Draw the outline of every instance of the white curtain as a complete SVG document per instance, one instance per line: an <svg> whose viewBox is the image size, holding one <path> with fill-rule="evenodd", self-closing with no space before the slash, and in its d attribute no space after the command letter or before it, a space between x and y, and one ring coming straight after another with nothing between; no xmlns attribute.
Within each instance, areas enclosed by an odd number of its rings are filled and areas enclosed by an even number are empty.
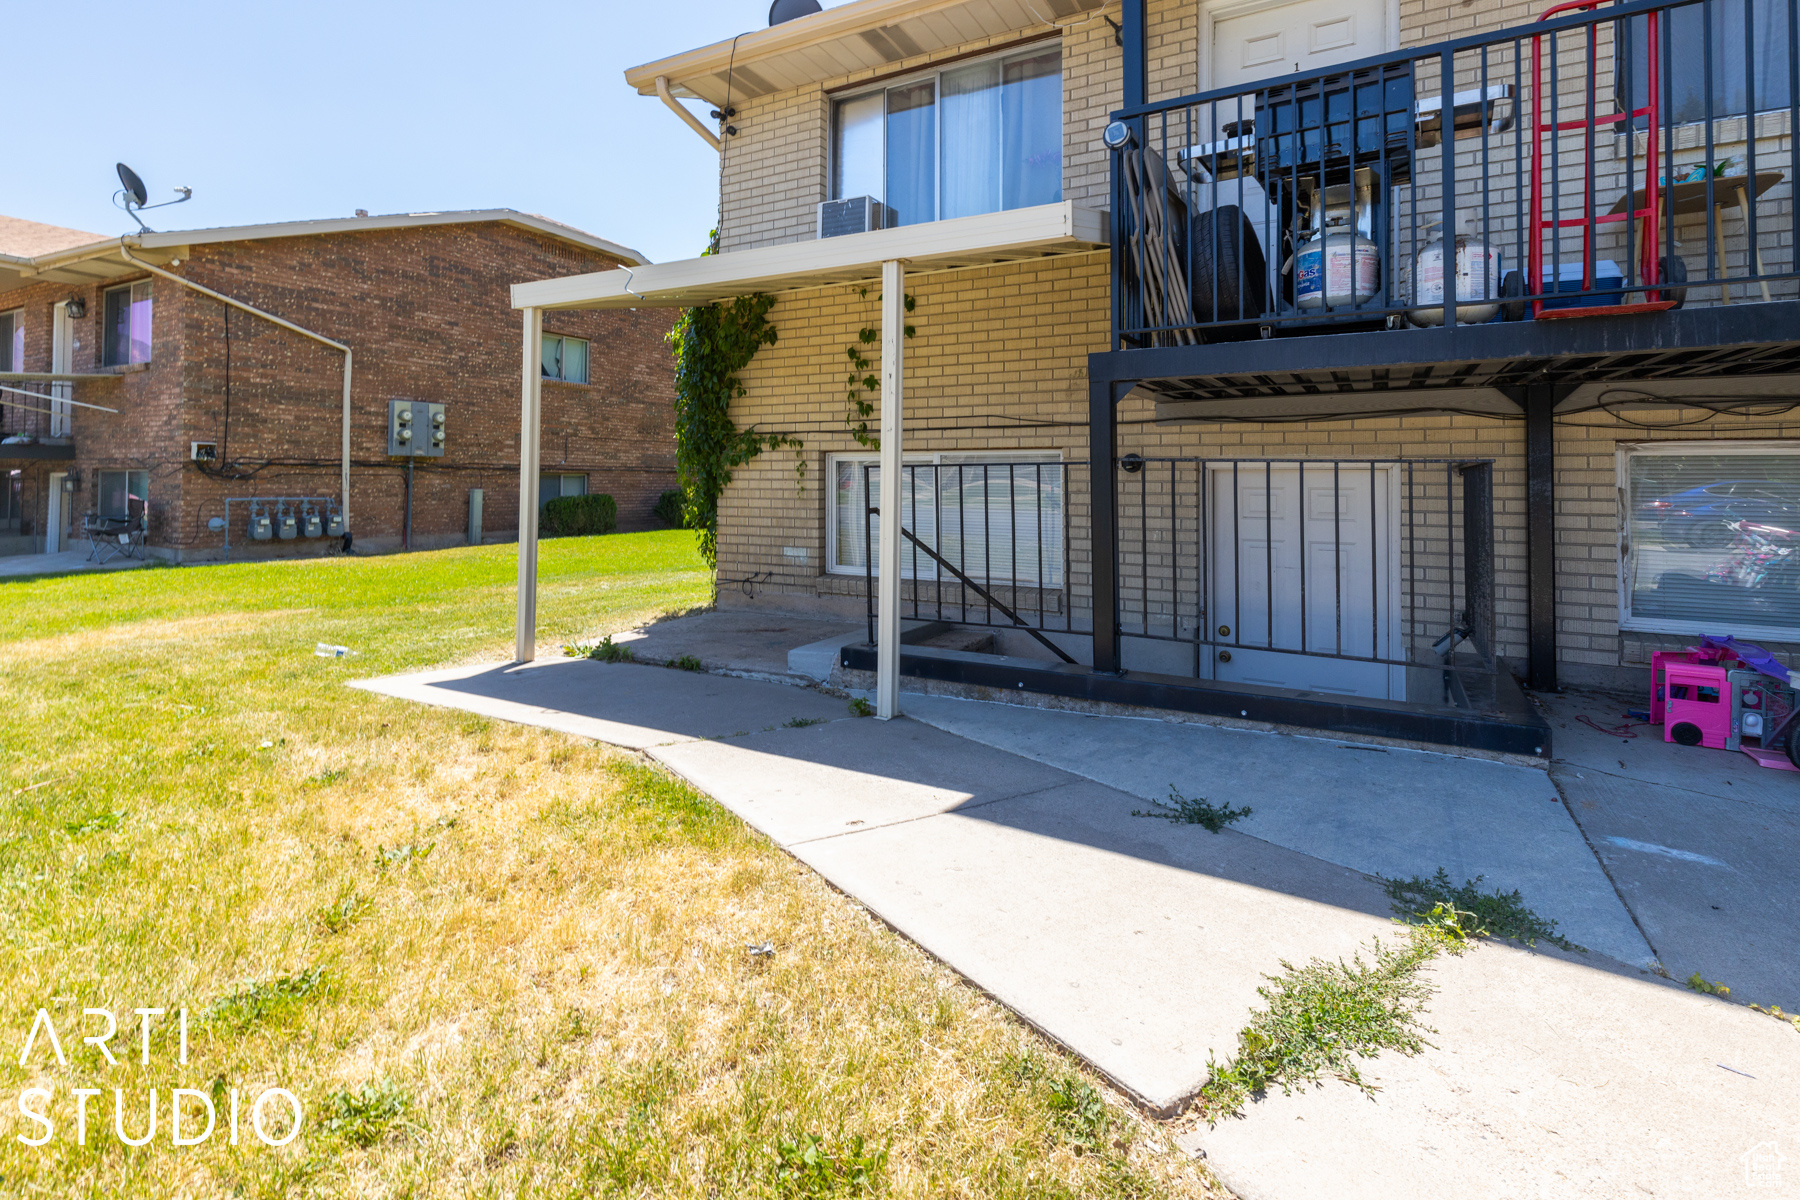
<svg viewBox="0 0 1800 1200"><path fill-rule="evenodd" d="M1000 127L1000 63L989 61L942 74L941 117L941 218L951 218L999 211L1000 205L998 167L1001 162Z"/></svg>

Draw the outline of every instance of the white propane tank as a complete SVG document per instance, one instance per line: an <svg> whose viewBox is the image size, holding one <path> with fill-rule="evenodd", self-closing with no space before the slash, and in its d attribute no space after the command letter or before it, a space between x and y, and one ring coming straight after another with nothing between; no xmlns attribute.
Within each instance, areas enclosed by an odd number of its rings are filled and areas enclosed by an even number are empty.
<svg viewBox="0 0 1800 1200"><path fill-rule="evenodd" d="M1340 219L1327 223L1323 230L1316 230L1298 252L1295 291L1297 305L1302 309L1347 306L1368 301L1377 293L1379 278L1379 255L1374 242Z"/></svg>
<svg viewBox="0 0 1800 1200"><path fill-rule="evenodd" d="M1471 231L1455 236L1453 251L1457 322L1463 324L1482 323L1493 319L1500 311L1501 277L1501 260L1499 251L1490 247ZM1409 280L1402 289L1408 303L1415 305L1405 314L1413 324L1423 327L1440 326L1443 321L1445 247L1441 224L1433 223L1426 232L1430 240L1414 258ZM1461 301L1491 298L1492 302L1469 304Z"/></svg>

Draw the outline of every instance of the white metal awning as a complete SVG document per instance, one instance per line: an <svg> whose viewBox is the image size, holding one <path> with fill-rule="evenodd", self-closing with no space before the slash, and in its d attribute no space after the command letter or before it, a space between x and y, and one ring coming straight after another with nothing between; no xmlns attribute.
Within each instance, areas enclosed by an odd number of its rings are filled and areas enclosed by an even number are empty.
<svg viewBox="0 0 1800 1200"><path fill-rule="evenodd" d="M626 81L642 95L655 95L658 76L666 78L675 96L704 99L717 106L808 85L866 71L890 68L906 60L1015 33L1048 32L1101 10L1110 0L854 0L850 3L626 70Z"/></svg>
<svg viewBox="0 0 1800 1200"><path fill-rule="evenodd" d="M758 292L778 293L836 284L858 283L878 279L884 261L903 260L910 275L1102 250L1108 246L1108 214L1067 201L1059 203L651 265L512 285L513 308L588 309L691 306Z"/></svg>

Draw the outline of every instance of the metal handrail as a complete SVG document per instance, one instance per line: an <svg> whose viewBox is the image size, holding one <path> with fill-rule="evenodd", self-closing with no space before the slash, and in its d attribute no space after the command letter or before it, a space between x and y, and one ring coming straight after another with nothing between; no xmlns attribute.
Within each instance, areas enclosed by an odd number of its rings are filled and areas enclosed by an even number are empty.
<svg viewBox="0 0 1800 1200"><path fill-rule="evenodd" d="M902 525L899 532L936 563L948 571L966 586L975 592L1000 612L1066 663L1075 664L1076 660L1022 619L1010 608L923 542ZM867 513L871 516L879 516L879 507L870 505Z"/></svg>

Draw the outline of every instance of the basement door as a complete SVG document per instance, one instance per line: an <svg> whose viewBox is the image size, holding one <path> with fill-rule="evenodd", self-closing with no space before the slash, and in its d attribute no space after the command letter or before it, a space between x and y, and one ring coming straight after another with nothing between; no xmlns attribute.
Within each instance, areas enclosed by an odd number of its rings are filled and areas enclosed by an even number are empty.
<svg viewBox="0 0 1800 1200"><path fill-rule="evenodd" d="M1372 698L1405 700L1406 667L1355 659L1403 659L1399 619L1399 470L1392 465L1242 462L1209 464L1207 582L1211 677L1220 680Z"/></svg>

